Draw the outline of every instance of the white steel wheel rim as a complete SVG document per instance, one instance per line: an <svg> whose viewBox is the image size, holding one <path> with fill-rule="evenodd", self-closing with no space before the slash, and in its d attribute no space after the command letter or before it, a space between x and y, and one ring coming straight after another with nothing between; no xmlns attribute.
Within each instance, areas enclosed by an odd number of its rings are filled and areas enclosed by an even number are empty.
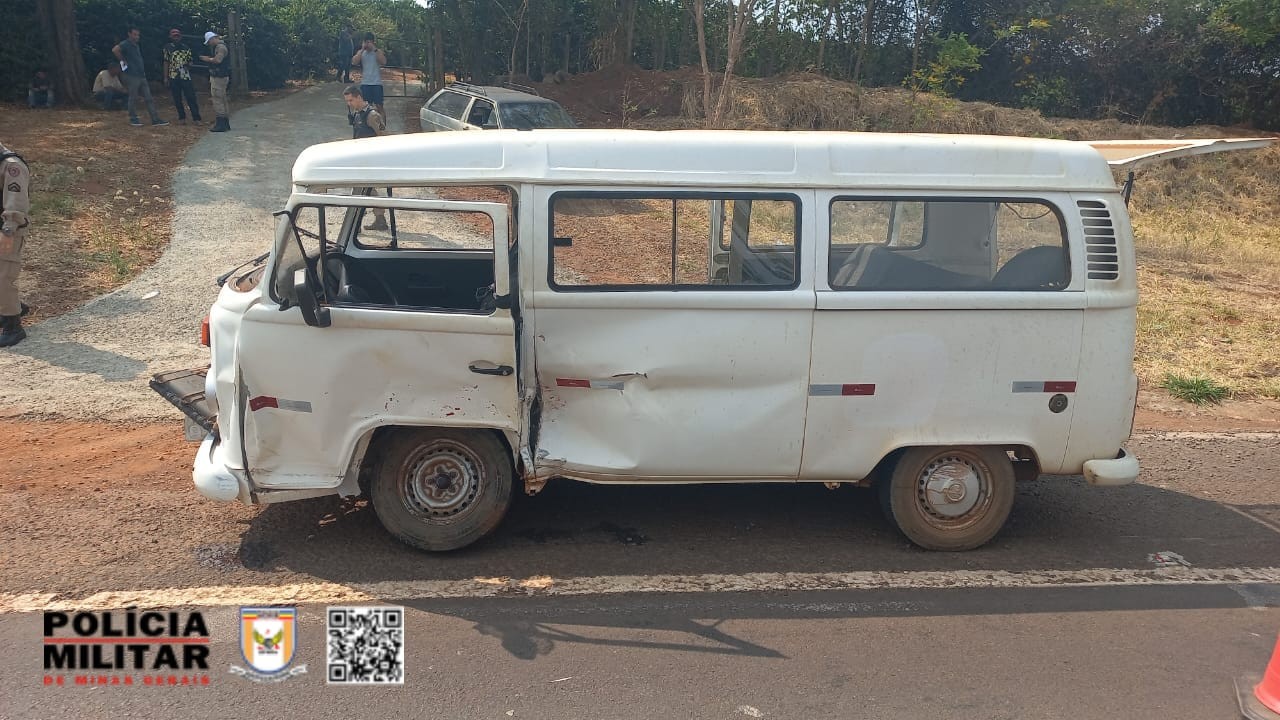
<svg viewBox="0 0 1280 720"><path fill-rule="evenodd" d="M429 520L442 520L455 518L471 510L479 496L486 468L482 459L468 447L451 440L436 440L421 446L413 451L402 464L397 484L397 489L405 509L416 517Z"/></svg>

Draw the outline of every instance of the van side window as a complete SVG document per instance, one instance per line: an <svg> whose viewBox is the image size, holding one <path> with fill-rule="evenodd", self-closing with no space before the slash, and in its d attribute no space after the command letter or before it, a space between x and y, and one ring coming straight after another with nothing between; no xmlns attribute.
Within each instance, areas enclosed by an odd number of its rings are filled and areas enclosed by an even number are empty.
<svg viewBox="0 0 1280 720"><path fill-rule="evenodd" d="M668 288L699 289L782 289L795 287L799 277L799 201L792 196L713 196L558 193L552 198L551 287L561 289L642 290Z"/></svg>
<svg viewBox="0 0 1280 720"><path fill-rule="evenodd" d="M1026 200L974 199L927 200L918 198L837 198L830 206L831 239L828 281L833 290L945 291L950 290L987 291L1013 290L1038 291L1063 290L1071 281L1065 226L1058 210L1046 202Z"/></svg>

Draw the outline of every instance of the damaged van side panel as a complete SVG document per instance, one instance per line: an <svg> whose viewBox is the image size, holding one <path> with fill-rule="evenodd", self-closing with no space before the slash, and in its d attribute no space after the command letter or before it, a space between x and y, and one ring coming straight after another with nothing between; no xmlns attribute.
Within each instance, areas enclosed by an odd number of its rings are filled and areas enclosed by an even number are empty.
<svg viewBox="0 0 1280 720"><path fill-rule="evenodd" d="M469 370L471 363L486 362L515 366L514 333L510 314L504 311L489 317L424 313L405 313L353 308L332 308L332 326L320 330L287 319L297 308L282 312L261 305L250 310L241 329L243 347L291 347L292 354L284 363L242 362L241 369L248 397L244 411L246 452L255 483L264 489L309 486L321 480L330 487L339 485L357 441L374 428L388 425L498 428L515 431L518 423L515 376L480 375Z"/></svg>

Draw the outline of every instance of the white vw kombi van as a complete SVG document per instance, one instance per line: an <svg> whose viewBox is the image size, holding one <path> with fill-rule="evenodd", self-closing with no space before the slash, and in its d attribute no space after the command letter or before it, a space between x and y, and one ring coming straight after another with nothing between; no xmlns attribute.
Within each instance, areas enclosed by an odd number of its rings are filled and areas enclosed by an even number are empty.
<svg viewBox="0 0 1280 720"><path fill-rule="evenodd" d="M910 540L927 549L977 548L997 534L1010 512L1017 481L1081 473L1095 486L1134 482L1139 462L1124 450L1134 415L1135 270L1131 226L1109 162L1131 165L1159 154L1208 152L1224 143L1086 143L1021 138L812 132L566 131L422 134L322 144L300 154L271 254L229 275L207 320L209 368L161 374L152 382L204 435L193 469L197 491L215 500L260 503L367 492L385 528L403 541L426 550L451 550L476 541L499 525L517 486L533 494L551 477L606 483L811 482L876 485L887 514Z"/></svg>

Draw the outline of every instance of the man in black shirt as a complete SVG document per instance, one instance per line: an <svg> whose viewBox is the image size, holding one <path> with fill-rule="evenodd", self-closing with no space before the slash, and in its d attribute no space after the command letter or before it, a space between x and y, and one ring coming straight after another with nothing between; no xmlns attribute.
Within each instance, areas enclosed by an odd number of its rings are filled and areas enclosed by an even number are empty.
<svg viewBox="0 0 1280 720"><path fill-rule="evenodd" d="M203 124L195 90L191 77L190 68L194 55L191 49L183 42L180 29L174 28L169 31L169 42L163 47L164 69L164 79L170 90L180 124L186 124L186 113L184 107L184 98L191 111L192 119L195 125Z"/></svg>

